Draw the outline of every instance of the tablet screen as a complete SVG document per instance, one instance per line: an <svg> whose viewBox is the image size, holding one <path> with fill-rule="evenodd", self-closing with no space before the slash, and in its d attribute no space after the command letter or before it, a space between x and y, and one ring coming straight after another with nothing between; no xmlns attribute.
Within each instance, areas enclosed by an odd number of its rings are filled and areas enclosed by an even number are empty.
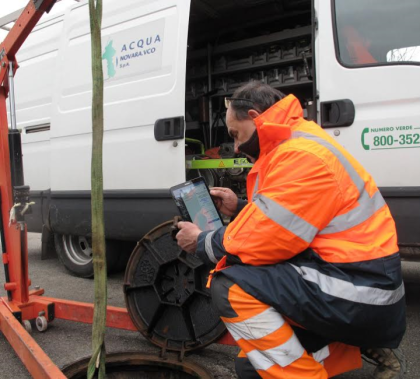
<svg viewBox="0 0 420 379"><path fill-rule="evenodd" d="M190 221L197 225L202 231L215 230L223 226L223 223L211 197L203 178L198 178L171 188L172 194L184 220Z"/></svg>

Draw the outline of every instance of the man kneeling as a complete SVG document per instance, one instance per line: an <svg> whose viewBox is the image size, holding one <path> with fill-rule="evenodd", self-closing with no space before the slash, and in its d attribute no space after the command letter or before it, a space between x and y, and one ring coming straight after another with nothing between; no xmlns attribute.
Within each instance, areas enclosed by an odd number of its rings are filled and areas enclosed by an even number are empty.
<svg viewBox="0 0 420 379"><path fill-rule="evenodd" d="M212 188L211 193L220 212L235 217L230 224L215 231L203 232L192 223L179 222L178 243L185 251L196 254L209 265L216 264L211 283L212 298L228 330L241 348L236 367L239 378L326 378L361 367L361 352L379 364L373 376L377 379L397 378L403 371L403 360L396 350L405 332L405 301L395 225L389 210L373 179L355 159L317 124L305 120L299 101L292 95L287 96L260 82L252 82L236 90L232 98L226 99L228 133L234 140L235 153L243 152L255 163L247 178L247 202L240 200L228 188Z"/></svg>

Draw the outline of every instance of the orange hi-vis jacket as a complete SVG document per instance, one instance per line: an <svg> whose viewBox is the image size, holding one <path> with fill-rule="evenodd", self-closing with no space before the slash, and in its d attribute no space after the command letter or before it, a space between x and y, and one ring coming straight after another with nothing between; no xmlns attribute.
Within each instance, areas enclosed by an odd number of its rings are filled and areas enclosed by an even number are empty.
<svg viewBox="0 0 420 379"><path fill-rule="evenodd" d="M204 231L198 236L196 253L206 264L215 263L216 289L219 278L228 278L246 293L262 303L270 306L283 316L328 341L335 341L354 346L367 347L374 346L397 348L405 332L405 293L398 250L395 225L388 208L372 178L348 152L315 123L304 120L301 106L295 97L287 96L255 119L260 143L260 155L247 178L248 202L229 225L213 231Z"/></svg>
<svg viewBox="0 0 420 379"><path fill-rule="evenodd" d="M243 264L256 266L276 264L290 259L310 247L324 260L331 263L347 263L367 261L392 255L398 251L395 224L388 208L373 179L355 159L317 124L305 120L299 101L294 96L289 95L274 105L254 120L257 128L260 142L260 155L247 178L248 203L224 232L223 245L229 255L237 256ZM226 266L226 257L218 262L216 272Z"/></svg>

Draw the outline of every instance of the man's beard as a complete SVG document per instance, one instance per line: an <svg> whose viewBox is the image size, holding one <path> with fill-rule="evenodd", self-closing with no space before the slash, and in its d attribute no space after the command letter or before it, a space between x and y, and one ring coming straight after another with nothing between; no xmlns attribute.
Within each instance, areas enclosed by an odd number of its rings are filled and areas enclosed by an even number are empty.
<svg viewBox="0 0 420 379"><path fill-rule="evenodd" d="M255 130L251 136L247 141L243 143L238 146L238 150L247 155L257 160L259 156L260 152L259 139L258 134L256 128Z"/></svg>

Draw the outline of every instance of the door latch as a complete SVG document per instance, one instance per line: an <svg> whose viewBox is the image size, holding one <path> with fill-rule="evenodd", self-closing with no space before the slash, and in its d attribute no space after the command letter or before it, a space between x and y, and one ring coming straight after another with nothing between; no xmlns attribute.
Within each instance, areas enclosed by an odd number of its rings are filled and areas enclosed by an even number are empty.
<svg viewBox="0 0 420 379"><path fill-rule="evenodd" d="M323 128L340 127L349 126L353 124L355 116L355 109L354 105L352 101L348 99L341 99L343 100L338 100L323 102L321 102L321 125Z"/></svg>

